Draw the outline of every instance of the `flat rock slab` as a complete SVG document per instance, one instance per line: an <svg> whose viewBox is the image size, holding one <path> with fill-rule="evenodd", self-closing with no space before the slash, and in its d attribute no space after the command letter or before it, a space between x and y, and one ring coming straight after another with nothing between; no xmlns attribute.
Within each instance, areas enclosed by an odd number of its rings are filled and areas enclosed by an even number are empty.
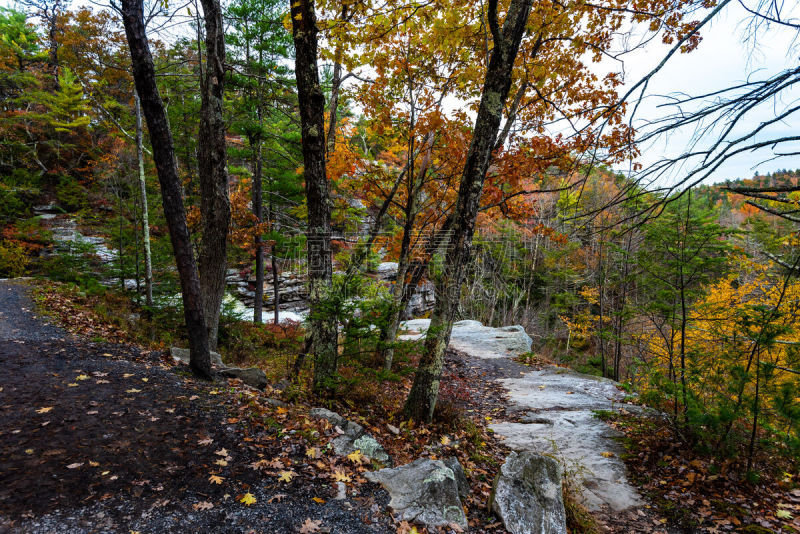
<svg viewBox="0 0 800 534"><path fill-rule="evenodd" d="M499 422L490 426L512 450L551 454L558 456L575 475L583 480L583 502L591 510L598 510L606 506L615 511L623 511L643 504L638 493L627 481L625 465L619 457L623 451L616 439L621 435L595 416L594 410L614 410L619 408L625 395L612 380L582 374L558 367L550 367L528 373L518 378L498 380L508 389L513 410L526 411L521 423Z"/></svg>
<svg viewBox="0 0 800 534"><path fill-rule="evenodd" d="M500 383L507 389L512 411L526 412L521 417L522 422L496 422L490 426L512 450L556 455L576 477L583 479L583 499L589 510L597 510L607 507L615 511L621 511L644 504L638 493L627 481L625 465L619 457L622 451L617 441L618 433L593 415L594 410L615 410L623 406L624 394L612 380L581 374L561 367L547 367L541 370L527 372L518 377L499 379ZM497 328L485 326L476 320L455 322L449 347L472 357L484 359L512 358L531 350L531 339L520 326ZM404 333L400 339L421 339L431 323L427 318L403 322Z"/></svg>
<svg viewBox="0 0 800 534"><path fill-rule="evenodd" d="M478 358L490 358L515 357L531 351L532 341L521 326L511 326L499 328L485 326L478 321L465 320L454 323L449 348ZM401 328L406 331L398 338L409 340L414 340L423 338L430 324L430 319L414 319L402 323Z"/></svg>

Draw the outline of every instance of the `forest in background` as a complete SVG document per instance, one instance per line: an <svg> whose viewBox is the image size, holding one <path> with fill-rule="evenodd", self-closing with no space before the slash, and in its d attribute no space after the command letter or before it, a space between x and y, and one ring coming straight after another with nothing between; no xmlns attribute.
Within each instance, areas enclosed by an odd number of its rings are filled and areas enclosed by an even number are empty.
<svg viewBox="0 0 800 534"><path fill-rule="evenodd" d="M611 48L611 37L599 31L595 40L572 33L571 22L582 17L601 30L621 22L614 15L533 10L530 35L516 46L532 59L506 87L502 126L495 124L478 199L463 200L465 171L476 144L475 120L485 102L484 73L492 65L483 38L499 39L509 24L491 28L472 3L456 3L451 12L471 22L462 26L436 14L437 5L406 6L380 18L369 4L322 5L321 94L305 93L296 66L297 24L309 17L269 0L237 0L224 7L220 67L209 65L209 25L193 5L167 11L162 5L145 6L156 84L167 117L192 253L198 257L202 288L212 263L224 276L206 319L220 312L226 267L256 276L256 288L275 283L280 271L310 269L312 308L307 342L299 329L243 326L222 308L221 330L210 329L210 346L241 353L244 336L255 354L269 342L290 354L295 373L306 373L314 393L335 396L362 380L389 380L415 372L416 360L395 340L406 303L419 283L431 280L447 310L440 310L446 345L447 320L474 319L496 326L522 324L535 341L531 360L541 358L621 381L649 404L670 414L688 443L703 450L742 458L749 473L774 452L796 458L800 450L800 331L800 285L795 281L798 172L790 171L661 193L611 169L636 155L617 95L621 83L614 72L599 80L583 58ZM136 93L129 44L117 12L32 2L27 13L6 9L0 11L0 221L0 276L38 275L75 285L85 294L123 294L149 323L173 326L145 333L153 343L194 342L179 326L187 312L173 301L182 288L161 196L155 151ZM102 236L119 252L111 263L100 263L87 244L48 254L54 238L33 206L55 205L89 234ZM306 103L324 111L324 132L317 137L330 198L310 204ZM222 230L222 263L209 243L218 207L204 172L221 162L231 219ZM675 14L656 29L693 48L690 3L650 2ZM426 402L406 404L409 416L432 417L439 385L423 384ZM473 204L475 237L465 220L468 256L456 256L459 216ZM398 262L397 282L388 286L371 276L380 261ZM564 116L586 123L570 135L551 135L545 127ZM329 206L329 230L318 244L310 226L321 206ZM417 376L435 375L437 345L425 347ZM221 147L209 144L214 104L224 125ZM256 324L272 320L256 295ZM154 36L180 25L183 37L160 40ZM428 22L425 31L408 32L412 16ZM463 110L446 111L447 97L465 101ZM356 69L369 64L371 80L359 80ZM599 145L607 155L602 163L588 156ZM316 260L327 255L328 264L315 279Z"/></svg>

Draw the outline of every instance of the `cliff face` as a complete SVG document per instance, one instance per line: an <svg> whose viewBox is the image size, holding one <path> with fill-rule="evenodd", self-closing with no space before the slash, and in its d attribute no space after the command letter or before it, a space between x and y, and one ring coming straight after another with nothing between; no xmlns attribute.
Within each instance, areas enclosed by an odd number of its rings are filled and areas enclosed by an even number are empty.
<svg viewBox="0 0 800 534"><path fill-rule="evenodd" d="M279 274L279 286L278 290L279 300L278 310L300 313L307 312L308 306L307 275L301 272L286 271ZM433 283L426 280L418 286L405 311L402 319L406 319L421 315L433 309L435 301L435 292ZM254 303L256 279L254 275L244 275L238 271L230 269L227 276L227 284L237 298L248 308L252 308ZM376 270L368 275L387 285L395 280L397 272L397 264L393 262L386 262L380 264ZM271 282L271 276L266 276L267 280L264 285L263 307L265 311L274 311L275 303L274 287Z"/></svg>

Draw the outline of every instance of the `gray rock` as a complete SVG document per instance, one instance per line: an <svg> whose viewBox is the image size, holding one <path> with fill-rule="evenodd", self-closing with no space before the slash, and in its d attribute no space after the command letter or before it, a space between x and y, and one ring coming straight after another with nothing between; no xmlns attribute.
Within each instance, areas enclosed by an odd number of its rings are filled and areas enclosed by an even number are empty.
<svg viewBox="0 0 800 534"><path fill-rule="evenodd" d="M495 480L490 502L491 508L502 520L507 530L514 534L566 534L566 518L562 494L562 468L554 459L530 452L512 453L507 458Z"/></svg>
<svg viewBox="0 0 800 534"><path fill-rule="evenodd" d="M514 357L531 351L532 339L525 332L521 326L514 326L499 328L484 326L480 322L472 320L454 322L449 348L480 358L490 359L508 357ZM402 328L408 331L399 338L412 340L424 337L430 323L430 319L416 319L403 322Z"/></svg>
<svg viewBox="0 0 800 534"><path fill-rule="evenodd" d="M266 398L265 402L270 405L276 407L286 408L288 405L284 402L278 399L272 398Z"/></svg>
<svg viewBox="0 0 800 534"><path fill-rule="evenodd" d="M389 493L391 498L389 505L401 520L422 523L429 527L438 527L455 524L465 531L468 527L467 521L459 495L458 483L452 469L442 461L421 458L409 464L391 469L382 469L375 472L365 473L365 477L372 482L380 483Z"/></svg>
<svg viewBox="0 0 800 534"><path fill-rule="evenodd" d="M391 458L376 439L372 436L359 424L347 420L340 415L324 408L312 408L308 414L312 417L326 420L342 431L341 435L335 438L331 442L337 455L345 456L357 450L370 459L385 464L391 465Z"/></svg>
<svg viewBox="0 0 800 534"><path fill-rule="evenodd" d="M268 382L265 373L262 369L255 367L245 369L233 367L225 367L219 370L220 375L229 378L236 378L241 380L246 384L254 388L262 390L267 386Z"/></svg>
<svg viewBox="0 0 800 534"><path fill-rule="evenodd" d="M171 347L170 352L171 355L176 362L182 362L188 365L190 360L190 353L189 349L187 349L176 347ZM220 366L221 367L225 365L222 363L221 356L217 352L211 351L211 361L212 365Z"/></svg>
<svg viewBox="0 0 800 534"><path fill-rule="evenodd" d="M329 422L334 426L338 426L343 429L347 425L348 421L344 418L338 414L327 409L316 407L318 408L313 408L309 411L309 415L314 418L327 420Z"/></svg>
<svg viewBox="0 0 800 534"><path fill-rule="evenodd" d="M443 460L443 463L453 471L456 481L460 498L464 500L469 496L470 490L470 486L463 468L456 457L448 457Z"/></svg>

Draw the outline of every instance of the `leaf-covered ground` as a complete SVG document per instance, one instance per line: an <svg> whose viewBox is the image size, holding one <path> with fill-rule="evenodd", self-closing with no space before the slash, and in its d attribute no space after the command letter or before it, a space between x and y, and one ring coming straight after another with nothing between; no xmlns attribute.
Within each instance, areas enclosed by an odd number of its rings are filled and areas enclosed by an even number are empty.
<svg viewBox="0 0 800 534"><path fill-rule="evenodd" d="M392 519L383 512L387 494L367 483L353 484L356 475L351 462L322 455L313 462L308 461L307 450L281 422L288 410L268 403L266 396L223 384L208 384L189 379L159 352L150 352L126 345L93 343L57 331L36 317L23 285L2 281L0 289L0 477L0 530L12 532L272 532L393 532ZM339 471L348 488L346 499L336 500L335 472Z"/></svg>
<svg viewBox="0 0 800 534"><path fill-rule="evenodd" d="M746 481L744 461L740 458L721 459L695 451L680 438L667 420L625 413L618 416L606 415L610 424L625 434L623 443L628 451L625 461L632 478L672 525L684 532L741 532L747 534L800 533L800 494L795 477L780 458L765 456L761 460L762 478L758 481Z"/></svg>

